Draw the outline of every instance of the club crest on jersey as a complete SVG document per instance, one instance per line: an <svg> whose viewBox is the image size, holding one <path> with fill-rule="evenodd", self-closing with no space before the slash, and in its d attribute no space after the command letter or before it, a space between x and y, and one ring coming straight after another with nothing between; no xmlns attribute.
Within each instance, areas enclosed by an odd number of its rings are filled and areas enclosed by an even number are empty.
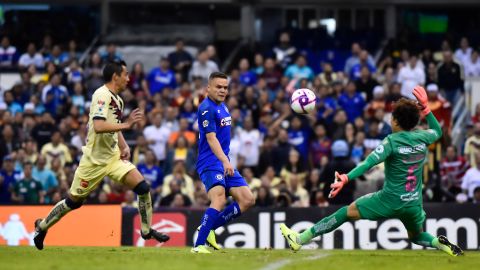
<svg viewBox="0 0 480 270"><path fill-rule="evenodd" d="M223 175L219 174L218 174L215 176L217 180L222 180L223 179Z"/></svg>
<svg viewBox="0 0 480 270"><path fill-rule="evenodd" d="M379 145L375 150L375 153L376 151L379 155L380 154L384 152L384 146L383 145Z"/></svg>
<svg viewBox="0 0 480 270"><path fill-rule="evenodd" d="M204 120L202 123L203 127L207 127L209 125L209 121L208 120Z"/></svg>
<svg viewBox="0 0 480 270"><path fill-rule="evenodd" d="M229 117L222 118L220 122L220 124L222 127L226 126L230 126L231 124L231 116L227 116Z"/></svg>

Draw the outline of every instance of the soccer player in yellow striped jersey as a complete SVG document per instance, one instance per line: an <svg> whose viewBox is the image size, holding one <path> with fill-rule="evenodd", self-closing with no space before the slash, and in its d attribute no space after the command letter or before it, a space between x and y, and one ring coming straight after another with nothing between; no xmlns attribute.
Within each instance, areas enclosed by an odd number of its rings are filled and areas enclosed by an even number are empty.
<svg viewBox="0 0 480 270"><path fill-rule="evenodd" d="M125 89L129 79L125 61L107 63L103 70L103 77L106 83L94 92L90 109L88 128L87 142L83 149L83 155L77 169L67 198L57 203L46 217L35 221L35 228L34 243L39 250L43 249L43 242L46 236L48 229L61 219L67 213L82 206L85 199L100 183L105 176L132 189L138 196L139 213L141 218L141 236L145 239L154 239L160 242L164 242L169 240L168 236L151 229L152 205L150 194L150 187L138 170L130 161L130 150L122 134L122 130L127 130L144 119L143 113L138 109L133 110L126 121L122 123L122 115L124 104L119 93Z"/></svg>

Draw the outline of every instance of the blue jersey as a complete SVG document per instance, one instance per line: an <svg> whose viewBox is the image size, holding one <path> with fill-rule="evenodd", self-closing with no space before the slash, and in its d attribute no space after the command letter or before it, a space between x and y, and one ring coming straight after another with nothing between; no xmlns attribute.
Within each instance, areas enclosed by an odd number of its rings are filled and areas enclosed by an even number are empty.
<svg viewBox="0 0 480 270"><path fill-rule="evenodd" d="M223 165L219 159L215 156L208 143L206 138L206 134L212 132L216 133L216 137L218 140L225 155L228 157L230 142L231 117L227 108L224 103L217 104L209 98L207 97L200 105L198 109L197 115L199 130L199 150L197 164L197 172L200 173L207 170L218 170L223 171Z"/></svg>

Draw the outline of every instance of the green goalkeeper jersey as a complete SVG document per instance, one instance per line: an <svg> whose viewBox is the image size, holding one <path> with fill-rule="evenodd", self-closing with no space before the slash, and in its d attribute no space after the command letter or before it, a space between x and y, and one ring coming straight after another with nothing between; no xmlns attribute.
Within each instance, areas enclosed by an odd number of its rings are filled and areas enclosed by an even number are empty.
<svg viewBox="0 0 480 270"><path fill-rule="evenodd" d="M423 167L428 150L428 146L440 138L442 134L441 128L438 122L431 112L425 117L429 126L429 130L419 130L395 132L386 137L380 145L361 163L358 166L348 173L348 177L351 181L363 174L372 167L384 161L385 163L385 179L383 189L378 192L379 197L386 206L395 210L408 206L422 205L422 193Z"/></svg>

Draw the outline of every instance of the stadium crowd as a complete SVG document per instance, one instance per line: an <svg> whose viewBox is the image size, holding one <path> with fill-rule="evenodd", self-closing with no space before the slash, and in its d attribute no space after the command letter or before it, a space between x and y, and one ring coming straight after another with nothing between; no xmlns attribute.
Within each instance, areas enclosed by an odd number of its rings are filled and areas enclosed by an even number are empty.
<svg viewBox="0 0 480 270"><path fill-rule="evenodd" d="M384 176L382 165L376 166L361 179L352 182L333 200L326 199L336 171L346 173L365 158L391 131L389 120L394 102L403 96L412 98L412 89L416 84L424 85L428 92L430 107L442 126L444 133L442 140L429 147L430 151L425 164L424 201L480 202L480 104L469 124L465 145L460 149L451 145L452 105L464 90L464 78L480 76L480 63L477 50L471 48L466 38L462 38L457 49L445 41L437 48L425 48L419 52L404 50L388 50L375 62L372 54L356 42L351 45L351 55L346 61L343 70L334 70L331 62L308 63L308 57L291 43L289 33L279 35L279 43L270 50L239 59L237 66L229 71L229 96L226 102L232 117L232 142L230 148L230 160L245 178L254 192L257 207L323 207L332 204L347 204L360 196L381 189ZM85 63L79 63L80 53L74 40L65 45L56 43L47 35L38 49L33 42L23 51L11 44L6 35L0 43L0 68L19 70L22 79L10 89L0 88L0 204L53 204L66 196L85 143L91 94L102 84L102 65L108 61L122 59L114 44L107 44L105 51L93 51ZM213 45L206 46L195 56L188 54L183 39L178 39L173 52L159 57L158 67L145 71L141 62L129 63L130 79L128 89L121 93L125 104L124 116L137 107L146 113L146 121L123 135L131 145L132 161L152 186L155 207L207 207L208 199L204 188L195 171L198 132L196 108L204 98L207 79L210 73L219 70L220 60ZM113 203L136 208L135 194L106 178L99 188L88 199L88 203ZM318 96L316 113L307 116L294 114L289 107L289 95L295 88L311 88ZM321 65L321 72L316 75L314 65Z"/></svg>

